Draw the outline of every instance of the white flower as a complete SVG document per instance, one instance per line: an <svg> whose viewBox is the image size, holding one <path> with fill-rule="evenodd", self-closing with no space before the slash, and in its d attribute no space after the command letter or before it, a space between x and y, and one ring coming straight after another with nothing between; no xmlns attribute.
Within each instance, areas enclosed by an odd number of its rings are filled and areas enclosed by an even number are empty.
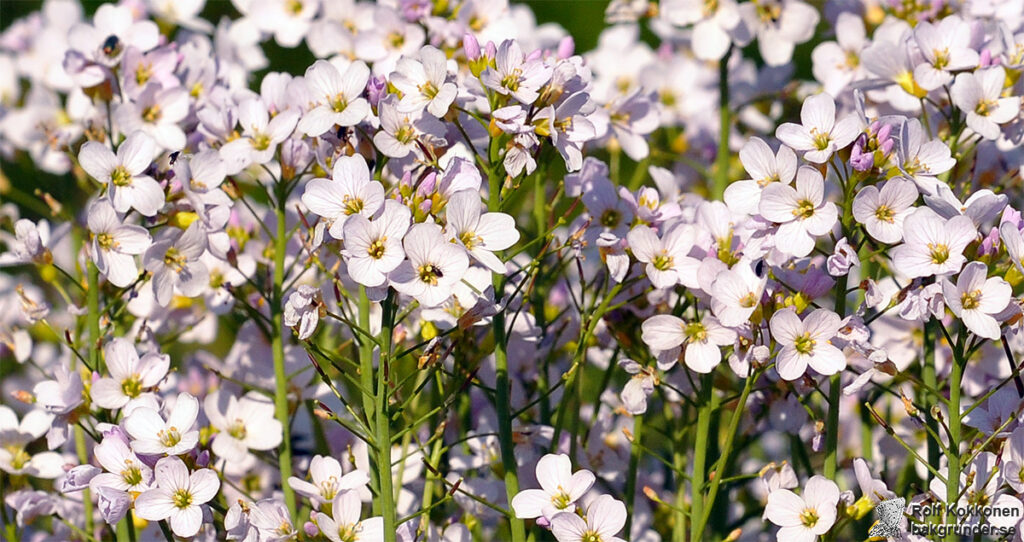
<svg viewBox="0 0 1024 542"><path fill-rule="evenodd" d="M795 151L782 144L777 153L773 153L770 147L761 138L753 137L740 150L739 156L744 168L751 178L730 183L723 194L725 202L733 213L746 214L756 214L764 188L774 182L781 182L785 184L791 184L798 170L798 163Z"/></svg>
<svg viewBox="0 0 1024 542"><path fill-rule="evenodd" d="M780 224L775 235L775 248L781 252L797 257L803 257L811 253L814 248L816 237L830 233L839 215L835 204L824 201L824 180L817 170L809 166L803 166L797 171L796 188L780 183L771 183L763 190L759 207L760 215L767 220Z"/></svg>
<svg viewBox="0 0 1024 542"><path fill-rule="evenodd" d="M969 217L961 215L945 220L928 207L920 207L904 219L903 236L904 243L892 249L890 254L895 270L909 278L949 275L958 272L966 261L962 251L975 239L977 233L973 223Z"/></svg>
<svg viewBox="0 0 1024 542"><path fill-rule="evenodd" d="M411 112L400 112L397 100L394 95L390 95L381 101L378 108L381 130L374 135L373 142L384 155L393 158L403 158L412 153L420 153L419 144L421 136L425 142L431 139L442 140L446 130L445 126L437 119L425 111Z"/></svg>
<svg viewBox="0 0 1024 542"><path fill-rule="evenodd" d="M79 153L79 163L86 172L98 181L108 185L107 190L114 208L118 212L123 213L133 208L145 216L154 216L164 205L164 192L158 183L151 177L143 174L150 166L158 151L152 138L142 132L135 131L119 147L116 155L103 143L92 141L84 143Z"/></svg>
<svg viewBox="0 0 1024 542"><path fill-rule="evenodd" d="M380 542L384 541L383 518L379 516L361 520L361 501L356 490L344 490L337 495L332 503L332 517L322 513L313 513L313 519L323 534L332 542Z"/></svg>
<svg viewBox="0 0 1024 542"><path fill-rule="evenodd" d="M408 258L388 275L393 287L401 293L414 297L425 308L435 307L448 299L455 284L460 281L468 268L468 257L465 249L447 241L443 235L441 227L434 224L420 223L412 226L403 241L404 250Z"/></svg>
<svg viewBox="0 0 1024 542"><path fill-rule="evenodd" d="M282 424L275 417L274 403L266 397L255 391L248 392L240 399L222 390L218 390L206 396L204 400L204 410L212 426L219 431L213 439L211 450L220 458L229 461L243 461L249 450L265 451L276 448L282 441Z"/></svg>
<svg viewBox="0 0 1024 542"><path fill-rule="evenodd" d="M926 140L927 136L920 121L912 117L901 124L896 148L897 166L904 175L913 179L920 190L925 194L933 194L945 183L938 180L936 176L949 170L956 164L956 160L951 156L951 151L941 139Z"/></svg>
<svg viewBox="0 0 1024 542"><path fill-rule="evenodd" d="M394 72L391 75L391 82L403 95L399 103L399 110L405 112L413 112L425 109L436 117L443 117L456 97L458 89L455 83L448 82L447 59L444 53L435 47L428 45L420 49L419 60L407 57L399 59Z"/></svg>
<svg viewBox="0 0 1024 542"><path fill-rule="evenodd" d="M257 529L260 541L271 542L284 542L296 539L296 531L291 519L289 510L283 501L279 498L269 498L258 501L250 510L251 525Z"/></svg>
<svg viewBox="0 0 1024 542"><path fill-rule="evenodd" d="M250 98L241 102L238 107L238 117L242 132L242 136L223 145L220 149L220 155L224 162L226 175L236 175L251 164L264 164L272 160L279 144L289 137L295 128L299 114L294 108L280 112L271 119L266 106L259 98Z"/></svg>
<svg viewBox="0 0 1024 542"><path fill-rule="evenodd" d="M1017 96L1001 97L1006 76L1004 68L996 66L971 73L967 72L958 74L951 90L954 105L966 114L967 126L986 139L993 140L1000 138L1000 124L1004 124L1016 118L1020 109L1020 100Z"/></svg>
<svg viewBox="0 0 1024 542"><path fill-rule="evenodd" d="M145 269L153 274L152 283L156 301L162 306L168 306L176 288L185 297L197 297L209 286L209 271L200 258L206 248L206 235L201 226L201 222L197 221L175 237L168 236L164 239L156 241L146 252L143 259Z"/></svg>
<svg viewBox="0 0 1024 542"><path fill-rule="evenodd" d="M445 235L465 247L471 256L494 272L503 274L506 272L505 265L493 252L508 249L519 240L520 236L512 216L498 212L483 212L479 192L475 190L461 190L451 195L445 207L446 224L444 230Z"/></svg>
<svg viewBox="0 0 1024 542"><path fill-rule="evenodd" d="M564 512L555 515L551 520L551 530L558 542L625 542L616 536L624 527L627 516L625 505L621 502L608 495L601 495L592 501L587 508L585 520L574 513Z"/></svg>
<svg viewBox="0 0 1024 542"><path fill-rule="evenodd" d="M5 405L0 405L0 470L15 476L25 475L37 478L54 479L64 474L64 460L59 453L47 451L31 454L26 450L27 446L45 434L50 428L55 416L41 409L34 409L25 414L20 423L15 412Z"/></svg>
<svg viewBox="0 0 1024 542"><path fill-rule="evenodd" d="M198 532L203 522L203 505L214 498L220 487L220 482L216 473L209 469L199 469L190 473L183 461L176 457L166 457L158 461L155 468L155 488L145 491L135 499L135 513L138 517L151 521L169 520L170 526L175 535L186 538L193 536Z"/></svg>
<svg viewBox="0 0 1024 542"><path fill-rule="evenodd" d="M74 24L68 33L68 44L72 50L79 52L87 58L104 66L115 66L120 60L127 47L131 46L145 52L159 45L160 35L157 25L151 20L135 20L132 7L125 5L105 4L96 9L92 25L85 23ZM86 87L97 85L103 81L102 71L86 70L80 74L76 74L76 83Z"/></svg>
<svg viewBox="0 0 1024 542"><path fill-rule="evenodd" d="M728 270L719 274L712 285L711 292L711 306L712 310L722 324L729 327L736 327L747 321L760 304L761 298L767 283L767 277L759 277L754 271L750 263L741 261Z"/></svg>
<svg viewBox="0 0 1024 542"><path fill-rule="evenodd" d="M170 361L169 356L153 352L147 353L140 359L135 347L130 341L120 338L115 338L104 346L104 358L110 377L101 378L93 383L90 392L94 403L101 408L114 409L123 407L131 400L139 397L161 382L168 372Z"/></svg>
<svg viewBox="0 0 1024 542"><path fill-rule="evenodd" d="M344 226L349 216L358 215L368 218L374 216L384 203L385 197L384 187L379 181L371 180L368 165L361 155L357 154L352 156L343 156L336 159L332 174L333 180L318 178L309 181L301 200L312 212L326 219L329 225L329 233L336 239L344 239Z"/></svg>
<svg viewBox="0 0 1024 542"><path fill-rule="evenodd" d="M975 68L979 61L979 53L970 47L972 36L972 26L958 16L954 15L943 19L936 25L926 21L919 22L914 30L914 37L925 62L918 64L914 71L914 78L923 89L929 91L940 88L954 80L951 72Z"/></svg>
<svg viewBox="0 0 1024 542"><path fill-rule="evenodd" d="M189 94L184 88L178 87L163 88L159 83L149 83L134 101L120 104L115 111L115 120L124 132L142 131L151 137L158 147L171 151L183 150L187 142L185 133L179 125L189 112Z"/></svg>
<svg viewBox="0 0 1024 542"><path fill-rule="evenodd" d="M733 0L725 0L714 2L707 2L703 0L668 0L660 3L659 8L660 15L674 25L683 26L693 25L692 45L694 54L700 60L719 60L726 54L732 42L730 33L741 22L737 3Z"/></svg>
<svg viewBox="0 0 1024 542"><path fill-rule="evenodd" d="M342 74L336 66L324 60L318 60L305 71L305 78L318 104L304 114L298 124L298 130L310 136L318 136L331 129L333 125L346 126L354 126L363 120L370 112L369 102L362 97L371 71L363 61L354 61Z"/></svg>
<svg viewBox="0 0 1024 542"><path fill-rule="evenodd" d="M620 396L624 409L633 416L642 414L647 411L647 398L653 393L658 380L657 376L651 368L643 366L635 361L628 359L621 359L618 364L628 373L632 375L630 379L624 386Z"/></svg>
<svg viewBox="0 0 1024 542"><path fill-rule="evenodd" d="M4 242L7 246L8 251L0 253L0 266L20 265L32 262L41 263L47 263L52 257L49 247L58 239L52 239L49 222L44 219L39 220L38 224L26 219L20 219L15 222L13 240L5 235Z"/></svg>
<svg viewBox="0 0 1024 542"><path fill-rule="evenodd" d="M870 42L867 37L863 19L856 13L843 11L837 18L835 24L836 41L823 42L816 46L812 53L814 77L823 85L825 92L833 96L838 96L853 81L863 78L864 71L859 55Z"/></svg>
<svg viewBox="0 0 1024 542"><path fill-rule="evenodd" d="M307 285L301 285L289 295L284 308L284 325L295 328L299 340L306 340L315 332L320 316L321 304L320 289Z"/></svg>
<svg viewBox="0 0 1024 542"><path fill-rule="evenodd" d="M494 67L488 66L480 76L480 80L487 87L503 95L509 95L526 105L532 104L539 96L539 89L551 78L552 68L537 58L526 59L518 42L514 40L505 40L499 46L496 54Z"/></svg>
<svg viewBox="0 0 1024 542"><path fill-rule="evenodd" d="M134 409L124 422L125 431L134 439L131 443L132 450L139 454L152 455L180 455L191 451L199 441L199 431L192 429L198 417L199 403L197 399L188 393L180 393L166 421L157 410L144 406L140 406Z"/></svg>
<svg viewBox="0 0 1024 542"><path fill-rule="evenodd" d="M712 372L722 359L720 347L733 344L737 337L736 332L721 325L715 317L708 315L698 322L689 323L678 317L671 315L654 315L642 323L642 340L653 350L663 352L672 350L686 344L683 357L687 367L699 373L706 374ZM672 365L660 367L666 371Z"/></svg>
<svg viewBox="0 0 1024 542"><path fill-rule="evenodd" d="M857 221L863 224L871 237L883 243L894 244L903 240L903 220L914 211L913 205L919 194L913 182L896 178L885 182L880 191L876 186L868 186L861 190L854 199L852 206L853 214Z"/></svg>
<svg viewBox="0 0 1024 542"><path fill-rule="evenodd" d="M105 198L91 202L87 214L87 223L91 236L91 247L90 255L100 273L116 286L127 287L138 278L138 268L134 256L145 252L152 242L149 232L142 226L123 224L110 202Z"/></svg>
<svg viewBox="0 0 1024 542"><path fill-rule="evenodd" d="M999 277L987 278L987 266L981 262L969 262L960 274L955 285L948 280L942 280L943 292L947 305L954 314L963 321L969 330L980 337L996 340L1000 338L1000 326L994 315L1003 311L1012 299L1012 288L1005 280Z"/></svg>
<svg viewBox="0 0 1024 542"><path fill-rule="evenodd" d="M411 211L404 205L390 199L384 202L384 209L380 216L371 221L361 214L353 215L346 221L344 229L345 247L342 253L346 260L349 276L358 283L368 287L378 287L385 283L387 274L394 270L405 258L402 241L411 224Z"/></svg>
<svg viewBox="0 0 1024 542"><path fill-rule="evenodd" d="M814 542L818 536L827 533L835 523L840 493L838 486L834 482L817 474L809 479L801 497L787 489L777 489L769 493L765 514L768 520L781 527L777 540L789 542Z"/></svg>
<svg viewBox="0 0 1024 542"><path fill-rule="evenodd" d="M122 491L138 493L149 489L153 480L153 470L139 459L137 455L131 451L128 445L120 434L112 434L108 433L94 449L93 453L99 463L106 471L95 476L90 482L90 488L97 490L101 487Z"/></svg>
<svg viewBox="0 0 1024 542"><path fill-rule="evenodd" d="M738 41L744 46L753 35L757 36L760 55L769 66L780 66L790 62L796 44L806 42L812 37L820 17L817 9L800 0L760 0L756 2L744 2L739 5L740 13L743 20L743 27L736 30L743 39Z"/></svg>
<svg viewBox="0 0 1024 542"><path fill-rule="evenodd" d="M782 348L776 358L776 365L779 375L785 380L795 380L803 376L808 365L822 375L832 375L846 367L846 358L842 351L830 343L831 339L836 336L842 324L839 315L826 309L818 309L810 313L802 321L794 308L790 307L774 313L770 321L770 328L773 338Z"/></svg>
<svg viewBox="0 0 1024 542"><path fill-rule="evenodd" d="M689 225L678 225L672 228L660 239L655 231L648 226L642 224L633 228L627 236L629 246L637 260L646 264L646 274L655 288L669 288L677 284L683 284L690 288L697 288L696 276L701 261L689 256L695 240L695 229Z"/></svg>
<svg viewBox="0 0 1024 542"><path fill-rule="evenodd" d="M528 489L520 491L512 500L512 506L517 518L529 519L543 517L550 520L558 513L575 511L575 503L594 485L595 475L588 470L583 469L573 473L571 460L566 454L547 454L538 460L536 466L536 478L542 489Z"/></svg>
<svg viewBox="0 0 1024 542"><path fill-rule="evenodd" d="M830 95L823 93L806 98L801 110L801 124L783 123L776 131L776 136L785 144L797 151L803 151L805 160L815 163L825 163L837 151L844 148L854 141L860 132L860 122L856 115L852 113L836 122L835 102Z"/></svg>
<svg viewBox="0 0 1024 542"><path fill-rule="evenodd" d="M315 503L320 505L332 502L337 495L346 490L359 490L365 487L369 482L369 476L361 470L355 470L343 476L341 464L334 457L316 455L311 460L309 470L310 482L294 477L288 478L288 483L297 493L310 499Z"/></svg>

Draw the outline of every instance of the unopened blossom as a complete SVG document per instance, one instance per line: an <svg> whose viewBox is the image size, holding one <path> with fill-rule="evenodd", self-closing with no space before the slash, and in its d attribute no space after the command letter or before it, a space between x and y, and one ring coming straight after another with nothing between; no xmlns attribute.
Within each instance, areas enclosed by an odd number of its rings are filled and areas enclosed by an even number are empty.
<svg viewBox="0 0 1024 542"><path fill-rule="evenodd" d="M825 235L831 231L837 220L838 212L835 203L824 201L824 180L817 170L806 165L798 169L795 188L784 183L771 183L763 191L758 209L761 216L765 219L779 224L775 237L775 248L781 252L797 257L802 257L811 253L817 237Z"/></svg>
<svg viewBox="0 0 1024 542"><path fill-rule="evenodd" d="M504 95L508 95L527 105L531 104L538 98L540 88L551 78L552 68L539 59L533 58L527 59L524 55L519 42L514 40L504 40L498 48L494 67L487 67L480 77L485 87Z"/></svg>
<svg viewBox="0 0 1024 542"><path fill-rule="evenodd" d="M199 401L189 393L179 393L166 419L157 410L144 406L136 407L124 421L124 429L132 438L131 447L136 453L150 455L179 455L191 451L199 442L199 430L192 430L199 414Z"/></svg>
<svg viewBox="0 0 1024 542"><path fill-rule="evenodd" d="M555 515L551 520L551 530L558 542L589 542L595 540L602 542L625 542L617 536L625 525L627 514L625 505L621 502L608 495L601 495L595 499L588 505L585 518L570 512L562 512Z"/></svg>
<svg viewBox="0 0 1024 542"><path fill-rule="evenodd" d="M714 316L705 316L701 321L687 322L680 318L672 315L656 315L644 321L642 325L642 341L655 351L669 351L684 345L683 358L689 368L699 373L708 374L722 361L721 347L731 345L737 338L736 332L721 325Z"/></svg>
<svg viewBox="0 0 1024 542"><path fill-rule="evenodd" d="M815 163L825 163L837 151L852 143L860 132L859 122L855 114L850 114L836 121L835 100L829 95L823 93L806 98L801 109L801 124L783 123L776 131L776 136L785 144L797 151L802 152L805 160Z"/></svg>
<svg viewBox="0 0 1024 542"><path fill-rule="evenodd" d="M468 267L468 257L465 249L446 240L441 227L433 224L419 223L410 228L403 241L403 246L407 259L388 275L393 287L401 293L414 297L425 308L435 307L448 299L455 284L461 280Z"/></svg>
<svg viewBox="0 0 1024 542"><path fill-rule="evenodd" d="M316 329L321 316L322 302L319 289L308 285L301 285L289 295L284 308L284 324L295 329L299 340L305 340L312 336Z"/></svg>
<svg viewBox="0 0 1024 542"><path fill-rule="evenodd" d="M451 195L445 208L446 224L444 230L445 235L462 245L472 257L494 272L503 274L506 272L505 265L494 253L509 248L519 240L520 235L512 216L499 212L483 212L481 199L478 190L463 190Z"/></svg>
<svg viewBox="0 0 1024 542"><path fill-rule="evenodd" d="M943 276L958 272L966 261L963 252L969 243L975 239L977 232L970 218L962 215L946 220L927 207L920 207L904 219L903 237L904 243L892 249L890 253L895 268L902 274L910 278L925 277L934 275Z"/></svg>
<svg viewBox="0 0 1024 542"><path fill-rule="evenodd" d="M627 237L630 248L637 260L646 264L645 271L654 288L669 288L677 284L683 284L689 287L697 287L696 276L700 261L689 255L695 240L695 232L693 227L688 225L678 225L660 236L647 225L639 225L631 229Z"/></svg>
<svg viewBox="0 0 1024 542"><path fill-rule="evenodd" d="M203 506L215 497L220 487L220 481L216 473L210 469L199 469L191 472L181 459L172 456L163 458L157 463L155 469L155 487L144 492L135 499L135 514L140 518L152 521L167 520L174 534L181 537L191 537L198 532L203 522Z"/></svg>
<svg viewBox="0 0 1024 542"><path fill-rule="evenodd" d="M854 198L852 208L854 217L863 224L871 237L883 243L894 244L900 242L903 237L903 221L914 210L913 205L918 197L918 191L912 182L899 178L893 178L882 185L881 189L874 185L864 187Z"/></svg>
<svg viewBox="0 0 1024 542"><path fill-rule="evenodd" d="M836 242L834 252L826 260L826 268L831 276L843 276L849 274L851 268L860 267L860 260L855 249L849 243L847 239L843 237Z"/></svg>
<svg viewBox="0 0 1024 542"><path fill-rule="evenodd" d="M765 141L754 136L740 149L739 156L744 168L751 178L730 183L726 188L723 198L731 211L744 214L756 214L764 188L774 182L791 183L796 175L798 167L796 154L787 146L781 145L778 151L774 153Z"/></svg>
<svg viewBox="0 0 1024 542"><path fill-rule="evenodd" d="M263 451L275 448L282 442L282 423L274 418L274 402L258 392L252 391L239 398L232 394L218 390L206 396L204 403L204 411L211 424L218 432L214 439L210 449L220 458L230 461L243 461L249 450Z"/></svg>
<svg viewBox="0 0 1024 542"><path fill-rule="evenodd" d="M168 306L176 290L185 297L197 297L209 285L209 271L205 264L199 259L206 248L207 239L200 222L193 222L186 230L178 234L170 233L163 239L155 241L146 252L143 258L144 268L153 274L152 285L156 301L163 306Z"/></svg>
<svg viewBox="0 0 1024 542"><path fill-rule="evenodd" d="M435 117L443 117L456 97L457 87L455 83L448 81L447 59L444 53L435 47L427 45L419 51L419 60L407 57L399 60L389 82L404 94L399 103L399 109L403 111L418 111L424 108Z"/></svg>
<svg viewBox="0 0 1024 542"><path fill-rule="evenodd" d="M955 285L947 279L943 281L943 293L948 307L967 327L972 332L980 337L996 340L1000 338L1000 326L994 315L1003 311L1011 301L1012 289L1009 283L999 277L987 277L988 268L983 262L970 262L964 268L958 277Z"/></svg>
<svg viewBox="0 0 1024 542"><path fill-rule="evenodd" d="M782 347L776 358L776 366L780 376L786 380L793 381L803 376L808 366L823 375L832 375L846 367L846 358L842 351L830 343L841 327L841 320L838 314L826 309L816 309L801 319L794 308L790 307L776 312L769 321L773 339Z"/></svg>
<svg viewBox="0 0 1024 542"><path fill-rule="evenodd" d="M536 476L541 489L523 489L512 499L512 506L517 518L531 519L545 516L549 521L558 513L575 511L576 507L575 503L593 486L596 476L585 468L572 473L572 464L569 456L562 454L547 454L538 460L536 466Z"/></svg>
<svg viewBox="0 0 1024 542"><path fill-rule="evenodd" d="M152 163L158 151L155 143L151 137L142 132L134 132L119 146L115 155L106 144L94 141L85 143L80 150L78 158L81 166L88 174L101 183L106 184L111 203L117 212L123 213L133 208L145 216L153 216L163 207L165 199L163 190L155 180L145 173Z"/></svg>
<svg viewBox="0 0 1024 542"><path fill-rule="evenodd" d="M769 493L766 511L767 519L781 528L777 539L796 542L814 542L819 536L828 532L835 523L840 495L839 488L835 483L819 474L809 479L802 494L798 495L787 489L778 489Z"/></svg>
<svg viewBox="0 0 1024 542"><path fill-rule="evenodd" d="M362 121L370 112L369 103L362 97L370 72L366 64L361 61L354 62L342 73L335 65L323 60L319 60L306 70L305 77L318 104L304 114L298 124L298 130L310 136L318 136L331 129L333 125L352 126Z"/></svg>
<svg viewBox="0 0 1024 542"><path fill-rule="evenodd" d="M348 542L354 540L369 542L382 542L384 538L384 527L383 518L379 516L362 519L362 504L357 491L353 490L343 490L332 500L332 515L320 513L315 513L313 517L314 521L324 535L332 542Z"/></svg>
<svg viewBox="0 0 1024 542"><path fill-rule="evenodd" d="M952 87L951 93L954 105L966 114L967 126L986 139L991 140L999 139L1001 132L1000 125L1007 123L1017 117L1020 110L1020 98L1013 96L1003 97L1002 92L1006 77L1005 69L997 66L972 72L959 73Z"/></svg>
<svg viewBox="0 0 1024 542"><path fill-rule="evenodd" d="M343 474L341 465L337 459L327 456L316 455L312 458L309 468L309 481L294 477L288 478L288 484L299 494L311 500L316 504L321 505L330 503L341 493L347 490L359 490L365 487L370 481L369 476L361 470L354 470L346 474Z"/></svg>
<svg viewBox="0 0 1024 542"><path fill-rule="evenodd" d="M170 364L169 356L155 352L149 352L140 357L134 345L128 340L121 338L115 338L106 344L103 349L105 363L110 376L101 378L92 383L90 393L94 403L102 408L115 409L123 407L131 400L139 397L160 383L167 374Z"/></svg>

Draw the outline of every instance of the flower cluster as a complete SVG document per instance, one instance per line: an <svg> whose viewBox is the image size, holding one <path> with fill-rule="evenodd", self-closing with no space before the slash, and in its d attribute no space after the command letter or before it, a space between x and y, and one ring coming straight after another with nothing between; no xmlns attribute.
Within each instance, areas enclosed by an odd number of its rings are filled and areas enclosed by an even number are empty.
<svg viewBox="0 0 1024 542"><path fill-rule="evenodd" d="M561 542L866 539L875 505L902 496L920 510L934 503L961 506L964 514L904 518L907 539L926 540L912 525L965 523L1004 536L1024 531L1024 380L1016 360L1024 350L1024 146L1024 3L864 0L809 3L798 0L612 0L594 49L581 53L566 30L504 0L344 0L125 1L84 8L75 0L48 0L0 32L0 267L0 514L6 539L396 542L553 538Z"/></svg>

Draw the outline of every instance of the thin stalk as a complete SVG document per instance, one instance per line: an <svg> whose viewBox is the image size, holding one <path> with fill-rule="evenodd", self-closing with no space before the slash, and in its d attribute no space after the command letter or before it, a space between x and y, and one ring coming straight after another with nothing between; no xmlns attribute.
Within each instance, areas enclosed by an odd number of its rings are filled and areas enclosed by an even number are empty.
<svg viewBox="0 0 1024 542"><path fill-rule="evenodd" d="M391 437L389 399L390 392L389 383L395 309L393 295L389 295L384 305L381 338L383 345L377 375L377 386L375 400L374 420L376 424L375 434L379 490L380 509L384 524L384 538L386 542L396 542L397 530L395 496L391 464Z"/></svg>
<svg viewBox="0 0 1024 542"><path fill-rule="evenodd" d="M729 108L728 63L731 53L731 48L719 62L719 100L720 130L711 195L712 199L721 199L729 182L728 174L729 164L729 140L731 120L731 112Z"/></svg>
<svg viewBox="0 0 1024 542"><path fill-rule="evenodd" d="M935 345L937 337L936 322L930 319L924 324L923 340L922 379L927 389L936 390L938 385L937 380L935 361ZM940 458L940 444L935 437L927 439L927 456L929 464L938 466ZM937 421L932 415L929 408L923 414L931 434L938 435L939 426ZM927 402L933 404L938 398L933 392L931 396L932 400Z"/></svg>
<svg viewBox="0 0 1024 542"><path fill-rule="evenodd" d="M960 411L962 378L965 360L961 359L962 355L962 347L958 344L954 349L954 359L951 365L948 419L950 443L947 460L948 469L946 483L947 505L955 504L960 491L960 469L961 415ZM954 542L959 539L958 535L951 533L946 538L946 542ZM961 334L965 333L961 329ZM949 502L951 498L954 502ZM951 522L947 518L947 523Z"/></svg>
<svg viewBox="0 0 1024 542"><path fill-rule="evenodd" d="M636 489L637 475L640 458L642 454L642 446L641 442L644 422L643 414L638 414L634 418L632 442L625 491L626 500L627 516L624 532L627 540L632 541L632 530L631 532Z"/></svg>
<svg viewBox="0 0 1024 542"><path fill-rule="evenodd" d="M102 374L101 359L99 345L101 338L99 300L99 275L98 270L91 260L87 258L86 263L87 286L87 307L88 313L87 326L89 338L88 353L91 367ZM84 430L80 425L76 425L74 431L75 444L79 462L84 465L90 461L86 443ZM91 491L88 487L83 492L83 503L85 519L85 529L91 536L95 535Z"/></svg>
<svg viewBox="0 0 1024 542"><path fill-rule="evenodd" d="M275 238L273 288L271 303L273 325L271 338L275 380L275 418L282 424L283 436L278 456L278 460L285 503L293 521L297 518L295 495L287 481L292 475L292 448L288 395L288 381L285 369L283 307L285 258L287 247L286 212L285 205L286 195L279 189L276 208L277 231Z"/></svg>
<svg viewBox="0 0 1024 542"><path fill-rule="evenodd" d="M498 417L498 427L500 451L507 497L507 502L511 503L515 495L519 493L518 474L512 432L511 383L509 377L504 311L499 311L492 318L495 351L496 379L495 405ZM498 149L497 139L491 139L489 154L490 164L488 194L488 209L496 213L501 207L501 191L503 180L499 170ZM510 530L513 542L524 542L526 538L525 525L521 519L509 516ZM496 298L500 301L504 294L505 277L500 274L493 274L493 285Z"/></svg>
<svg viewBox="0 0 1024 542"><path fill-rule="evenodd" d="M717 407L718 395L713 392L713 373L704 375L700 393L701 398L695 435L693 467L691 482L691 523L704 516L706 507L710 508L709 503L705 501L704 492L706 481L706 471L707 455L710 445L708 441L712 417ZM691 528L691 542L697 542L701 540L701 535L696 528Z"/></svg>
<svg viewBox="0 0 1024 542"><path fill-rule="evenodd" d="M742 416L745 412L745 407L754 383L761 373L755 372L746 379L743 390L731 416L720 458L716 465L715 477L711 480L707 497L708 506L704 509L703 514L697 518L694 529L697 539L701 539L705 528L710 517L712 509L725 474L725 469L728 465L732 449Z"/></svg>

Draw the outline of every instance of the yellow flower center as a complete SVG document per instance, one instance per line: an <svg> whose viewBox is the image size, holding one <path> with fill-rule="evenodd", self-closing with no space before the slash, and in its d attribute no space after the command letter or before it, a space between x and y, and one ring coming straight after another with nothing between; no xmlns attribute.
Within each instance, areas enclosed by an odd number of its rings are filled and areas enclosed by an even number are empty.
<svg viewBox="0 0 1024 542"><path fill-rule="evenodd" d="M132 184L133 175L125 166L121 165L115 168L111 175L112 183L116 186L128 186Z"/></svg>
<svg viewBox="0 0 1024 542"><path fill-rule="evenodd" d="M812 354L816 344L815 340L811 338L810 333L806 332L798 337L794 340L794 346L797 352L801 354L808 355Z"/></svg>

